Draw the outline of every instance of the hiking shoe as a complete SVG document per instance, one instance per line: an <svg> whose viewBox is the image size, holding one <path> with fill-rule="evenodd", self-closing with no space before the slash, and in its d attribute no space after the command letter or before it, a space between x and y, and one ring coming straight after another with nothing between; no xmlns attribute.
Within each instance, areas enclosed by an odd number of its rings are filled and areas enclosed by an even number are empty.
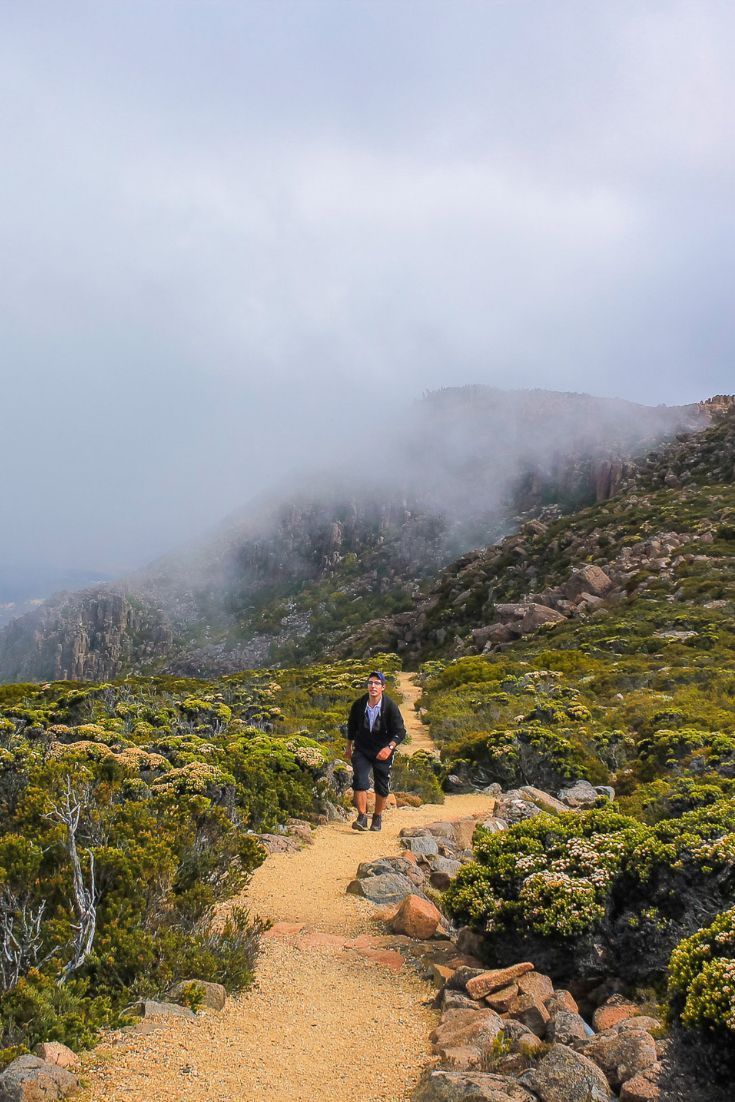
<svg viewBox="0 0 735 1102"><path fill-rule="evenodd" d="M368 819L367 814L363 813L358 815L355 821L351 825L354 830L364 831L368 829Z"/></svg>
<svg viewBox="0 0 735 1102"><path fill-rule="evenodd" d="M382 828L382 816L373 814L372 821L370 828L371 831L380 831Z"/></svg>

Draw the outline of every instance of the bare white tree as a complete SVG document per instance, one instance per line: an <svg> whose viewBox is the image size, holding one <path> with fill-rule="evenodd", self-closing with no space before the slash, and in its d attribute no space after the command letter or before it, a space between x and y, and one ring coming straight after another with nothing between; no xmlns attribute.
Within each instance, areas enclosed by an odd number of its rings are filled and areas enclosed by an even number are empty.
<svg viewBox="0 0 735 1102"><path fill-rule="evenodd" d="M67 776L66 789L62 801L54 807L47 817L62 823L67 828L67 848L72 868L73 906L77 921L72 925L75 932L71 958L63 968L58 983L62 984L81 966L91 950L96 930L96 900L94 856L91 850L87 851L89 856L89 869L88 886L85 882L76 841L83 801L72 789L71 780Z"/></svg>
<svg viewBox="0 0 735 1102"><path fill-rule="evenodd" d="M46 905L45 899L34 908L29 899L5 888L0 897L0 981L3 993L12 990L31 967L40 967L59 951L57 946L39 960L39 953L42 945L41 924Z"/></svg>

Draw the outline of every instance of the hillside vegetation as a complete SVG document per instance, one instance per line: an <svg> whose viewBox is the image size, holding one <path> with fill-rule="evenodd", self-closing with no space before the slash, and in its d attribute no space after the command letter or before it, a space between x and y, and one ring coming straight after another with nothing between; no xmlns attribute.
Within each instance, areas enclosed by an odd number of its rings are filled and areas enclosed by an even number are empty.
<svg viewBox="0 0 735 1102"><path fill-rule="evenodd" d="M494 577L504 599L524 599L523 578L533 578L532 603L567 580L573 570L594 562L614 580L605 597L576 605L568 614L503 642L487 640L485 654L429 659L420 669L427 715L454 787L499 784L505 789L531 785L555 794L583 779L598 787L597 797L575 814L540 813L498 832L477 831L474 862L463 868L444 897L453 917L483 934L489 961L505 963L528 958L560 980L609 985L667 1002L670 1016L705 1044L707 1061L735 1051L735 939L732 934L735 896L735 436L732 413L714 428L648 459L630 489L610 501L558 520L544 532L524 537L523 567ZM453 649L470 648L479 622L451 601L452 583L447 570L434 611L457 630ZM671 470L684 485L672 486Z"/></svg>
<svg viewBox="0 0 735 1102"><path fill-rule="evenodd" d="M290 818L334 814L350 775L331 764L343 742L339 729L369 670L359 662L297 670L252 671L214 681L167 678L135 678L106 683L20 684L0 687L0 1042L5 1062L37 1041L60 1040L75 1046L90 1044L101 1026L119 1023L123 1008L137 998L161 995L174 983L194 976L236 989L251 982L260 926L235 908L225 922L213 922L217 905L240 892L265 855L257 834L284 828ZM384 657L386 669L395 669L395 660Z"/></svg>
<svg viewBox="0 0 735 1102"><path fill-rule="evenodd" d="M257 835L283 829L290 819L335 815L350 775L338 758L347 707L376 663L394 674L403 659L419 661L424 711L443 758L439 765L426 754L401 764L400 785L433 799L438 779L450 790L532 786L553 794L587 780L581 809L569 815L548 800L549 812L525 813L500 831L476 832L474 860L464 866L443 899L454 920L481 934L488 960L511 963L524 956L559 981L640 993L666 1004L677 1035L695 1037L706 1049L735 1057L735 410L726 402L705 432L682 435L621 474L616 495L564 515L548 508L500 543L461 556L424 585L410 608L364 623L354 607L361 586L370 591L371 610L386 596L383 581L391 537L387 527L364 559L339 558L356 589L300 590L301 610L313 599L306 632L287 652L300 660L339 623L349 631L328 664L250 670L210 679L169 676L0 686L0 937L3 937L0 1023L7 1057L40 1039L87 1043L135 997L164 992L174 982L194 974L236 987L250 982L260 929L235 910L225 925L212 923L218 904L236 894L264 855ZM385 586L409 584L399 574L385 576ZM269 617L270 599L249 615ZM107 606L96 604L102 634Z"/></svg>

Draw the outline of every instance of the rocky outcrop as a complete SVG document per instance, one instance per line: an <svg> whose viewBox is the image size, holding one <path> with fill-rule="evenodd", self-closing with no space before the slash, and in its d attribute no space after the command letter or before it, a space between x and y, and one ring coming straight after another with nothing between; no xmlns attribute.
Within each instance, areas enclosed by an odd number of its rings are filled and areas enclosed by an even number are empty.
<svg viewBox="0 0 735 1102"><path fill-rule="evenodd" d="M659 1045L651 1034L660 1031L660 1022L640 1013L640 1008L615 996L605 1006L628 1014L614 1027L595 1032L582 1018L576 1002L567 990L554 988L551 978L536 971L532 962L525 961L500 969L485 970L465 966L445 971L438 1001L443 1011L440 1025L430 1037L445 1071L452 1074L450 1097L484 1098L482 1093L474 1094L478 1069L493 1077L491 1087L514 1098L513 1091L522 1086L538 1102L609 1102L618 1098L632 1102L656 1102L659 1098ZM432 1098L440 1083L432 1088L430 1075L418 1088L415 1099ZM606 1022L601 1007L596 1021ZM501 993L504 1001L501 1008L495 1001Z"/></svg>
<svg viewBox="0 0 735 1102"><path fill-rule="evenodd" d="M721 526L732 528L731 517L721 521L714 514L710 523L693 532L684 520L679 531L674 526L643 539L630 533L625 517L655 513L650 496L660 489L681 489L680 511L685 518L688 494L696 498L699 485L735 481L735 400L728 399L706 416L714 418L711 427L700 433L687 433L621 472L615 490L620 495L599 517L599 525L565 523L559 506L548 506L496 544L464 554L443 570L412 611L372 621L348 636L338 653L368 653L371 647L397 651L414 663L439 655L452 657L495 650L537 630L551 630L566 620L593 615L613 603L662 580L673 587L685 544L710 540Z"/></svg>
<svg viewBox="0 0 735 1102"><path fill-rule="evenodd" d="M172 628L164 613L149 603L125 593L99 587L67 598L62 595L46 603L38 610L12 622L0 634L0 679L8 681L57 680L107 680L127 673L134 664L143 669L168 654L173 640Z"/></svg>

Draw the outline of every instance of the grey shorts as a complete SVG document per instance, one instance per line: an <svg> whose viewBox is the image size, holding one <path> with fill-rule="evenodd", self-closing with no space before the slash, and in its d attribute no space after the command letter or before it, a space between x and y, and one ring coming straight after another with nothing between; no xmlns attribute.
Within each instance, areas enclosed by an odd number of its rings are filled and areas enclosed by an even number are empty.
<svg viewBox="0 0 735 1102"><path fill-rule="evenodd" d="M387 759L383 761L372 760L355 747L352 753L351 762L353 769L353 791L367 791L370 786L370 774L372 770L374 781L374 787L376 794L384 797L390 794L390 775L393 758L393 754Z"/></svg>

